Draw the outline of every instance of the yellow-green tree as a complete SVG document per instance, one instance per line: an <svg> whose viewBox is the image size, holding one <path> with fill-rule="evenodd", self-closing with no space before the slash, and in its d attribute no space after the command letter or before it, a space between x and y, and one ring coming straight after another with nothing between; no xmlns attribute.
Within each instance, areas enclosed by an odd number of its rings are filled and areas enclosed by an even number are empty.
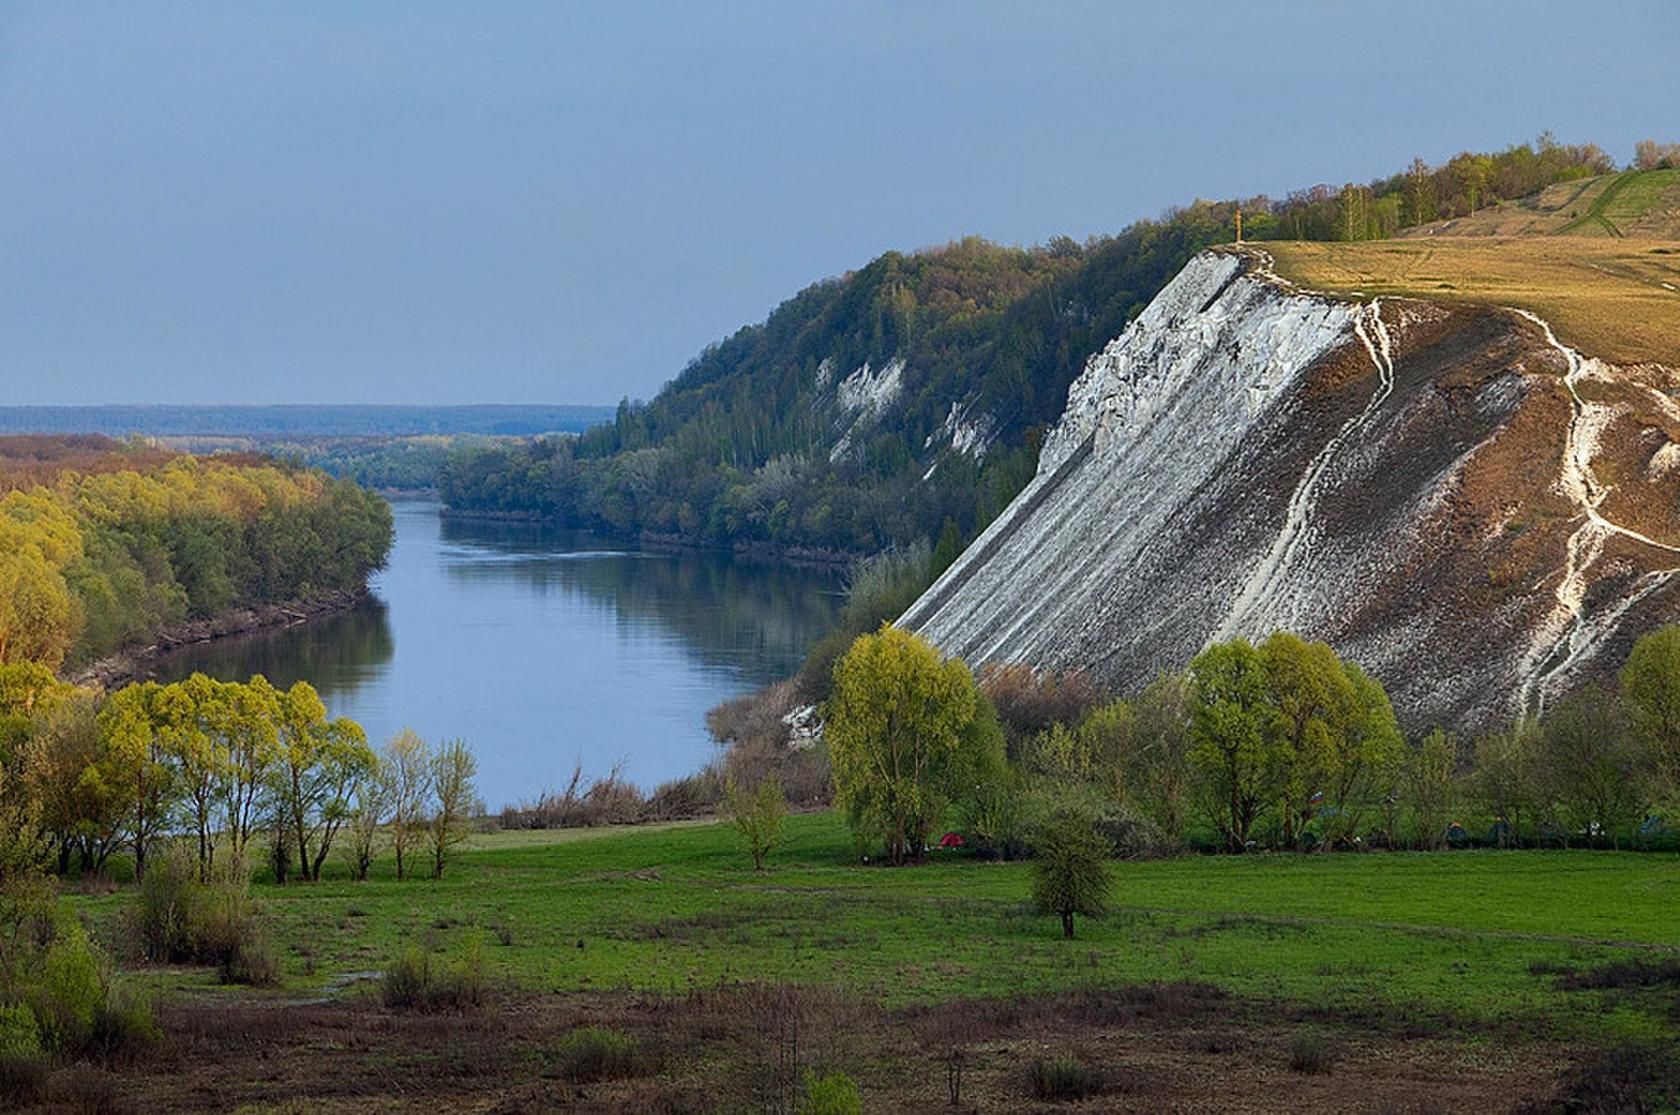
<svg viewBox="0 0 1680 1115"><path fill-rule="evenodd" d="M125 687L108 698L98 715L99 727L107 746L114 776L125 785L129 810L125 826L135 857L135 878L144 878L149 850L159 834L166 830L177 796L175 773L169 762L152 708L163 686L150 682Z"/></svg>
<svg viewBox="0 0 1680 1115"><path fill-rule="evenodd" d="M1619 677L1634 736L1647 750L1662 779L1662 791L1680 796L1680 625L1671 625L1645 635L1636 641Z"/></svg>
<svg viewBox="0 0 1680 1115"><path fill-rule="evenodd" d="M329 719L317 693L308 683L299 681L277 698L280 752L276 780L279 807L296 845L303 878L317 882L336 835L350 816L359 785L373 772L376 761L360 725L346 718Z"/></svg>
<svg viewBox="0 0 1680 1115"><path fill-rule="evenodd" d="M944 658L924 640L886 624L876 634L860 636L835 666L834 691L827 704L825 732L838 801L858 831L884 838L889 862L899 864L922 855L929 834L954 794L994 775L1002 766L1002 736L990 709L965 664Z"/></svg>

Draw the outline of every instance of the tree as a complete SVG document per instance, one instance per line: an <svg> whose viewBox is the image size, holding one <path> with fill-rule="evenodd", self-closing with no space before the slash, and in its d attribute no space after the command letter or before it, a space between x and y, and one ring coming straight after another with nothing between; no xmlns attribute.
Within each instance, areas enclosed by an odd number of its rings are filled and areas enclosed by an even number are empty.
<svg viewBox="0 0 1680 1115"><path fill-rule="evenodd" d="M214 683L208 719L216 741L224 832L229 843L228 870L243 878L248 870L247 849L252 835L262 816L264 800L268 795L269 774L279 755L277 722L280 714L280 697L262 675L255 675L249 683Z"/></svg>
<svg viewBox="0 0 1680 1115"><path fill-rule="evenodd" d="M169 764L152 709L163 687L154 682L126 686L108 698L99 715L99 728L108 748L115 778L122 782L130 810L125 825L129 841L135 855L135 879L143 881L149 848L160 833L167 830L179 793L175 772Z"/></svg>
<svg viewBox="0 0 1680 1115"><path fill-rule="evenodd" d="M1435 849L1441 846L1456 798L1455 776L1458 748L1456 736L1435 728L1409 756L1404 770L1403 783L1414 821L1414 834L1417 845L1425 849Z"/></svg>
<svg viewBox="0 0 1680 1115"><path fill-rule="evenodd" d="M1192 702L1190 763L1198 799L1231 852L1244 851L1251 831L1264 806L1277 797L1279 769L1268 748L1268 727L1273 713L1268 703L1267 674L1261 654L1245 640L1239 639L1204 649L1191 663Z"/></svg>
<svg viewBox="0 0 1680 1115"><path fill-rule="evenodd" d="M379 845L382 829L395 794L395 788L389 764L378 755L371 753L368 770L355 787L355 802L349 816L346 855L353 878L357 881L366 881Z"/></svg>
<svg viewBox="0 0 1680 1115"><path fill-rule="evenodd" d="M1524 833L1534 822L1541 808L1540 771L1542 735L1539 723L1532 718L1523 717L1506 727L1482 737L1476 744L1470 788L1478 804L1494 818L1500 847L1521 842Z"/></svg>
<svg viewBox="0 0 1680 1115"><path fill-rule="evenodd" d="M306 880L317 881L335 836L351 814L351 801L376 761L360 725L346 718L329 719L316 690L301 680L277 697L279 756L276 766L277 795L282 813L294 839L301 874Z"/></svg>
<svg viewBox="0 0 1680 1115"><path fill-rule="evenodd" d="M1060 916L1065 940L1074 938L1074 915L1097 918L1104 914L1111 883L1106 862L1107 844L1096 832L1091 817L1075 808L1062 807L1053 811L1037 835L1032 866L1033 901L1040 912Z"/></svg>
<svg viewBox="0 0 1680 1115"><path fill-rule="evenodd" d="M433 861L433 878L441 878L451 852L470 835L468 824L475 801L473 780L477 772L476 760L464 740L457 739L442 744L432 758L431 784L437 805L431 816L429 828Z"/></svg>
<svg viewBox="0 0 1680 1115"><path fill-rule="evenodd" d="M1620 674L1621 689L1634 737L1646 748L1668 794L1680 794L1680 625L1670 625L1644 635L1636 641Z"/></svg>
<svg viewBox="0 0 1680 1115"><path fill-rule="evenodd" d="M779 777L771 772L761 780L754 791L749 792L732 777L726 783L723 805L724 815L733 823L753 860L757 871L764 872L767 855L780 841L781 827L787 811L785 796Z"/></svg>
<svg viewBox="0 0 1680 1115"><path fill-rule="evenodd" d="M422 837L426 820L426 808L430 797L433 772L431 749L424 740L406 727L387 743L383 757L391 785L389 830L396 861L397 878L405 878L408 853Z"/></svg>
<svg viewBox="0 0 1680 1115"><path fill-rule="evenodd" d="M1593 843L1608 842L1618 847L1622 836L1637 824L1650 802L1651 774L1648 752L1634 741L1621 701L1614 690L1594 684L1553 707L1543 725L1541 766L1566 842L1571 834L1580 834Z"/></svg>
<svg viewBox="0 0 1680 1115"><path fill-rule="evenodd" d="M1331 648L1323 642L1308 642L1288 632L1275 632L1258 649L1266 674L1266 761L1276 766L1276 777L1282 801L1281 818L1284 844L1299 847L1315 810L1314 802L1336 778L1339 764L1360 716L1360 701L1350 677Z"/></svg>
<svg viewBox="0 0 1680 1115"><path fill-rule="evenodd" d="M1347 718L1337 724L1328 741L1327 766L1328 787L1326 791L1331 810L1327 834L1327 844L1350 839L1356 834L1366 804L1378 796L1382 788L1390 786L1404 758L1404 740L1391 704L1381 684L1350 661L1341 665L1351 689L1351 702L1345 709Z"/></svg>
<svg viewBox="0 0 1680 1115"><path fill-rule="evenodd" d="M884 837L889 862L895 865L923 855L927 837L949 800L960 790L992 776L1002 765L1001 731L966 666L958 660L944 660L928 642L885 623L876 634L860 636L835 667L834 690L827 704L825 732L839 805L847 811L854 828Z"/></svg>

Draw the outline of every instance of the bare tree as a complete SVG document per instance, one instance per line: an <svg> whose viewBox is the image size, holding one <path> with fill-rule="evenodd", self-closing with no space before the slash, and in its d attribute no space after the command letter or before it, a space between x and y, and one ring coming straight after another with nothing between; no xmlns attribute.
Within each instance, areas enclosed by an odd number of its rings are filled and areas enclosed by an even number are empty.
<svg viewBox="0 0 1680 1115"><path fill-rule="evenodd" d="M465 741L457 739L442 744L431 760L431 784L436 805L430 821L430 842L433 859L433 878L441 878L453 849L468 837L470 821L475 799L473 780L477 772L476 760Z"/></svg>
<svg viewBox="0 0 1680 1115"><path fill-rule="evenodd" d="M424 838L433 774L433 757L429 745L412 729L404 729L387 743L383 757L390 782L390 832L399 880L405 877L409 851Z"/></svg>

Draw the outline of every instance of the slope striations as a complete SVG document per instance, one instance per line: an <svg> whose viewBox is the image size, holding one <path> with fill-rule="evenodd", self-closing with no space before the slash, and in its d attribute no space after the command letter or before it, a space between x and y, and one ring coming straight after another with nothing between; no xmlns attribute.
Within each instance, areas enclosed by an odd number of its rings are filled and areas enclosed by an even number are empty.
<svg viewBox="0 0 1680 1115"><path fill-rule="evenodd" d="M1544 322L1518 311L1386 297L1366 303L1299 290L1274 277L1264 256L1211 251L1194 259L1123 334L1088 361L1030 485L899 621L975 665L1008 661L1052 669L1085 668L1119 689L1137 688L1162 669L1178 669L1212 639L1290 629L1327 641L1380 676L1409 724L1443 723L1467 729L1548 700L1613 665L1637 633L1680 612L1680 411L1680 379L1660 364L1622 371L1557 344Z"/></svg>

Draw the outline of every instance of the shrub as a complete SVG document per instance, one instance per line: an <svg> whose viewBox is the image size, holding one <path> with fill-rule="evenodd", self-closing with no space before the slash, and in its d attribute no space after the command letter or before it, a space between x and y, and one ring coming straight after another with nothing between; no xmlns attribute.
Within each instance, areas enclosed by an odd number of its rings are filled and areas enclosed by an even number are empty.
<svg viewBox="0 0 1680 1115"><path fill-rule="evenodd" d="M1081 1099L1100 1093L1104 1087L1100 1072L1069 1056L1064 1055L1053 1058L1037 1058L1029 1065L1029 1082L1032 1094L1038 1099L1053 1101L1068 1101Z"/></svg>
<svg viewBox="0 0 1680 1115"><path fill-rule="evenodd" d="M150 863L141 881L138 900L132 916L132 935L146 960L167 963L189 960L193 955L193 923L202 887L197 865L185 848L174 846Z"/></svg>
<svg viewBox="0 0 1680 1115"><path fill-rule="evenodd" d="M219 977L223 983L260 987L272 986L279 982L280 970L278 956L268 935L253 924L248 935L238 940L232 949L222 960L218 966Z"/></svg>
<svg viewBox="0 0 1680 1115"><path fill-rule="evenodd" d="M1333 1063L1333 1055L1325 1038L1319 1033L1308 1032L1297 1035L1291 1040L1289 1066L1292 1072L1309 1075L1329 1074Z"/></svg>
<svg viewBox="0 0 1680 1115"><path fill-rule="evenodd" d="M584 1083L635 1076L639 1069L638 1045L633 1037L604 1027L591 1025L574 1029L562 1038L554 1049L555 1069L564 1079L574 1083Z"/></svg>
<svg viewBox="0 0 1680 1115"><path fill-rule="evenodd" d="M96 1014L89 1047L107 1059L132 1055L156 1042L161 1036L150 1001L120 984L109 987L106 999Z"/></svg>
<svg viewBox="0 0 1680 1115"><path fill-rule="evenodd" d="M41 1033L33 1012L22 1003L0 1005L0 1060L6 1059L38 1057L42 1051Z"/></svg>
<svg viewBox="0 0 1680 1115"><path fill-rule="evenodd" d="M79 925L71 923L49 947L43 960L39 983L35 986L32 1005L43 1046L55 1050L77 1050L87 1043L93 1032L95 1020L107 998L99 962L85 933Z"/></svg>
<svg viewBox="0 0 1680 1115"><path fill-rule="evenodd" d="M797 1115L860 1115L862 1108L861 1093L855 1081L845 1073L836 1071L819 1077L809 1073L805 1077L804 1094L796 1108Z"/></svg>
<svg viewBox="0 0 1680 1115"><path fill-rule="evenodd" d="M39 1099L44 1092L48 1078L49 1064L44 1054L38 1052L31 1054L0 1054L0 1097L4 1097L9 1108L14 1104L21 1107Z"/></svg>
<svg viewBox="0 0 1680 1115"><path fill-rule="evenodd" d="M421 1011L468 1010L481 1006L485 996L485 983L479 942L475 939L461 956L453 960L439 960L415 945L407 949L385 971L380 987L381 1001L389 1008Z"/></svg>
<svg viewBox="0 0 1680 1115"><path fill-rule="evenodd" d="M1082 670L1059 674L1018 664L993 664L983 669L979 681L981 689L992 702L1004 731L1011 758L1020 758L1028 743L1055 725L1074 728L1104 699L1104 694Z"/></svg>
<svg viewBox="0 0 1680 1115"><path fill-rule="evenodd" d="M756 871L764 871L767 855L780 842L782 825L787 812L787 805L779 778L772 774L765 777L753 792L749 792L733 779L728 781L724 801L724 814L735 826L747 851L753 860Z"/></svg>

